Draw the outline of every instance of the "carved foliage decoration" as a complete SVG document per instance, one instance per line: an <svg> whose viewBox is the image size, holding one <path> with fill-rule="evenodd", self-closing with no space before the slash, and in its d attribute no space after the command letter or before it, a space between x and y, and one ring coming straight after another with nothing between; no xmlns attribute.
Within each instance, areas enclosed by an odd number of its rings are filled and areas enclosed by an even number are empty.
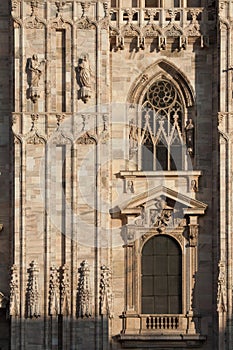
<svg viewBox="0 0 233 350"><path fill-rule="evenodd" d="M50 269L50 274L49 293L49 315L54 316L58 315L59 314L60 294L59 272L59 271L56 266L52 266Z"/></svg>
<svg viewBox="0 0 233 350"><path fill-rule="evenodd" d="M77 139L76 143L79 144L87 145L90 144L96 144L96 141L94 137L88 134L90 133L86 132L84 134Z"/></svg>
<svg viewBox="0 0 233 350"><path fill-rule="evenodd" d="M110 317L112 316L111 312L112 304L112 298L111 279L111 271L107 266L103 265L101 267L100 292L100 313L101 315L105 315Z"/></svg>
<svg viewBox="0 0 233 350"><path fill-rule="evenodd" d="M86 318L91 317L92 313L91 300L90 277L90 268L88 263L86 260L82 261L81 265L78 271L79 273L78 289L77 298L77 317L82 317L80 318L88 317Z"/></svg>
<svg viewBox="0 0 233 350"><path fill-rule="evenodd" d="M30 267L28 270L28 281L26 297L26 317L31 318L36 318L40 317L40 303L39 282L39 269L37 264L34 260L30 263Z"/></svg>
<svg viewBox="0 0 233 350"><path fill-rule="evenodd" d="M16 265L14 264L11 268L11 272L10 291L10 301L9 314L12 316L19 316L19 286L18 273L18 269Z"/></svg>

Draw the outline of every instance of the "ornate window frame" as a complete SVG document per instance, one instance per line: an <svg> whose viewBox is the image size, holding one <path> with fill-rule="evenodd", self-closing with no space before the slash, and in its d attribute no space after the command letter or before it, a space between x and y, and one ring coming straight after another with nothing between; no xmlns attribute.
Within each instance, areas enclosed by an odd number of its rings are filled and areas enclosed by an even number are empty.
<svg viewBox="0 0 233 350"><path fill-rule="evenodd" d="M148 192L135 197L123 207L119 209L119 215L126 224L122 228L122 237L124 241L125 259L125 274L126 278L125 287L125 308L121 316L122 322L122 330L119 336L119 341L123 342L125 347L132 346L132 341L136 342L134 347L140 347L143 340L153 340L157 339L162 341L163 336L167 336L173 347L175 342L193 341L197 345L205 340L205 336L201 335L201 319L197 307L193 292L195 288L195 276L197 269L198 217L204 214L207 205L196 200L183 195L179 195L177 192L163 186L159 186L151 191L148 196ZM181 248L182 254L182 313L174 315L172 314L150 314L146 315L141 313L141 255L144 244L155 235L166 235L175 239ZM150 218L151 210L157 210L157 215L155 221L151 225Z"/></svg>
<svg viewBox="0 0 233 350"><path fill-rule="evenodd" d="M144 100L149 88L151 87L159 81L164 81L172 85L178 96L179 102L182 106L182 116L176 120L174 120L175 128L183 148L182 165L180 170L186 171L192 166L195 146L194 133L194 126L192 123L193 129L189 136L189 141L187 138L187 132L190 128L189 121L195 119L195 112L194 93L188 80L179 69L169 62L165 60L161 60L150 66L137 80L136 80L129 93L127 110L129 130L128 129L129 139L129 145L125 159L129 159L129 166L138 171L146 170L142 168L142 146L145 133L148 129L151 138L153 139L154 151L155 149L156 137L150 127L150 122L148 118L143 124L142 115ZM156 170L156 156L154 153L153 170ZM165 171L171 171L169 163ZM182 118L181 123L177 120ZM187 152L185 149L185 144L187 148Z"/></svg>

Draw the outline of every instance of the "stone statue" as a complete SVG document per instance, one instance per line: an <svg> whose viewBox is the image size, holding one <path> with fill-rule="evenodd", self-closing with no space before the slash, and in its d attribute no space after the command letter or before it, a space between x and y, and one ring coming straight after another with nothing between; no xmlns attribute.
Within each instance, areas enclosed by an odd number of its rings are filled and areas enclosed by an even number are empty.
<svg viewBox="0 0 233 350"><path fill-rule="evenodd" d="M190 118L185 128L186 136L186 142L187 150L190 156L194 156L194 125L192 119Z"/></svg>
<svg viewBox="0 0 233 350"><path fill-rule="evenodd" d="M79 84L81 88L81 98L86 104L87 100L91 97L91 71L89 59L87 54L84 54L79 60L78 68L78 72Z"/></svg>
<svg viewBox="0 0 233 350"><path fill-rule="evenodd" d="M43 70L44 70L45 60L39 61L37 54L33 54L32 58L29 58L27 62L27 69L29 89L28 92L28 97L31 98L34 103L35 103L40 96L38 91L39 83Z"/></svg>
<svg viewBox="0 0 233 350"><path fill-rule="evenodd" d="M29 77L28 78L30 87L38 87L40 78L42 74L43 68L45 62L44 60L40 62L39 61L38 56L35 54L34 53L32 57L28 62L28 73Z"/></svg>

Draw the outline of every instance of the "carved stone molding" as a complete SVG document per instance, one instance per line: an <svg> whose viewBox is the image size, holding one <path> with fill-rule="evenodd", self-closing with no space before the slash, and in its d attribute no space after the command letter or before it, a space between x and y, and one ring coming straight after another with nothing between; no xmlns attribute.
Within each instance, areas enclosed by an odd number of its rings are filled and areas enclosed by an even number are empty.
<svg viewBox="0 0 233 350"><path fill-rule="evenodd" d="M28 270L28 281L26 297L26 317L29 318L36 318L40 317L40 294L39 289L40 291L39 284L39 271L38 264L34 261L33 260L30 264L30 268Z"/></svg>
<svg viewBox="0 0 233 350"><path fill-rule="evenodd" d="M86 318L84 317L88 318L92 316L92 298L90 284L90 268L88 263L85 259L81 264L80 268L78 269L79 275L78 287L77 298L77 317Z"/></svg>
<svg viewBox="0 0 233 350"><path fill-rule="evenodd" d="M19 308L20 307L19 302L19 284L18 269L16 265L15 264L11 267L11 271L10 290L10 299L9 312L10 316L19 316L20 313Z"/></svg>
<svg viewBox="0 0 233 350"><path fill-rule="evenodd" d="M112 297L111 278L111 269L104 265L102 265L101 268L100 291L100 313L101 315L105 315L111 318L112 316Z"/></svg>

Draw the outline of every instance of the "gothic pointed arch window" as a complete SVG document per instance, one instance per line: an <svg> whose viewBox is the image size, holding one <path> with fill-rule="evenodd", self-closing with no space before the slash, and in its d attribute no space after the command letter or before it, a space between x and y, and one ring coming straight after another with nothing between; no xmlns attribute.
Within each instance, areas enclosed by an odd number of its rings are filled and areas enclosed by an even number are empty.
<svg viewBox="0 0 233 350"><path fill-rule="evenodd" d="M184 167L184 157L185 153L184 148L183 130L184 126L184 104L183 106L181 95L176 86L166 79L161 78L156 81L149 87L144 96L141 110L142 114L141 125L142 130L141 147L141 160L142 170L182 170Z"/></svg>

